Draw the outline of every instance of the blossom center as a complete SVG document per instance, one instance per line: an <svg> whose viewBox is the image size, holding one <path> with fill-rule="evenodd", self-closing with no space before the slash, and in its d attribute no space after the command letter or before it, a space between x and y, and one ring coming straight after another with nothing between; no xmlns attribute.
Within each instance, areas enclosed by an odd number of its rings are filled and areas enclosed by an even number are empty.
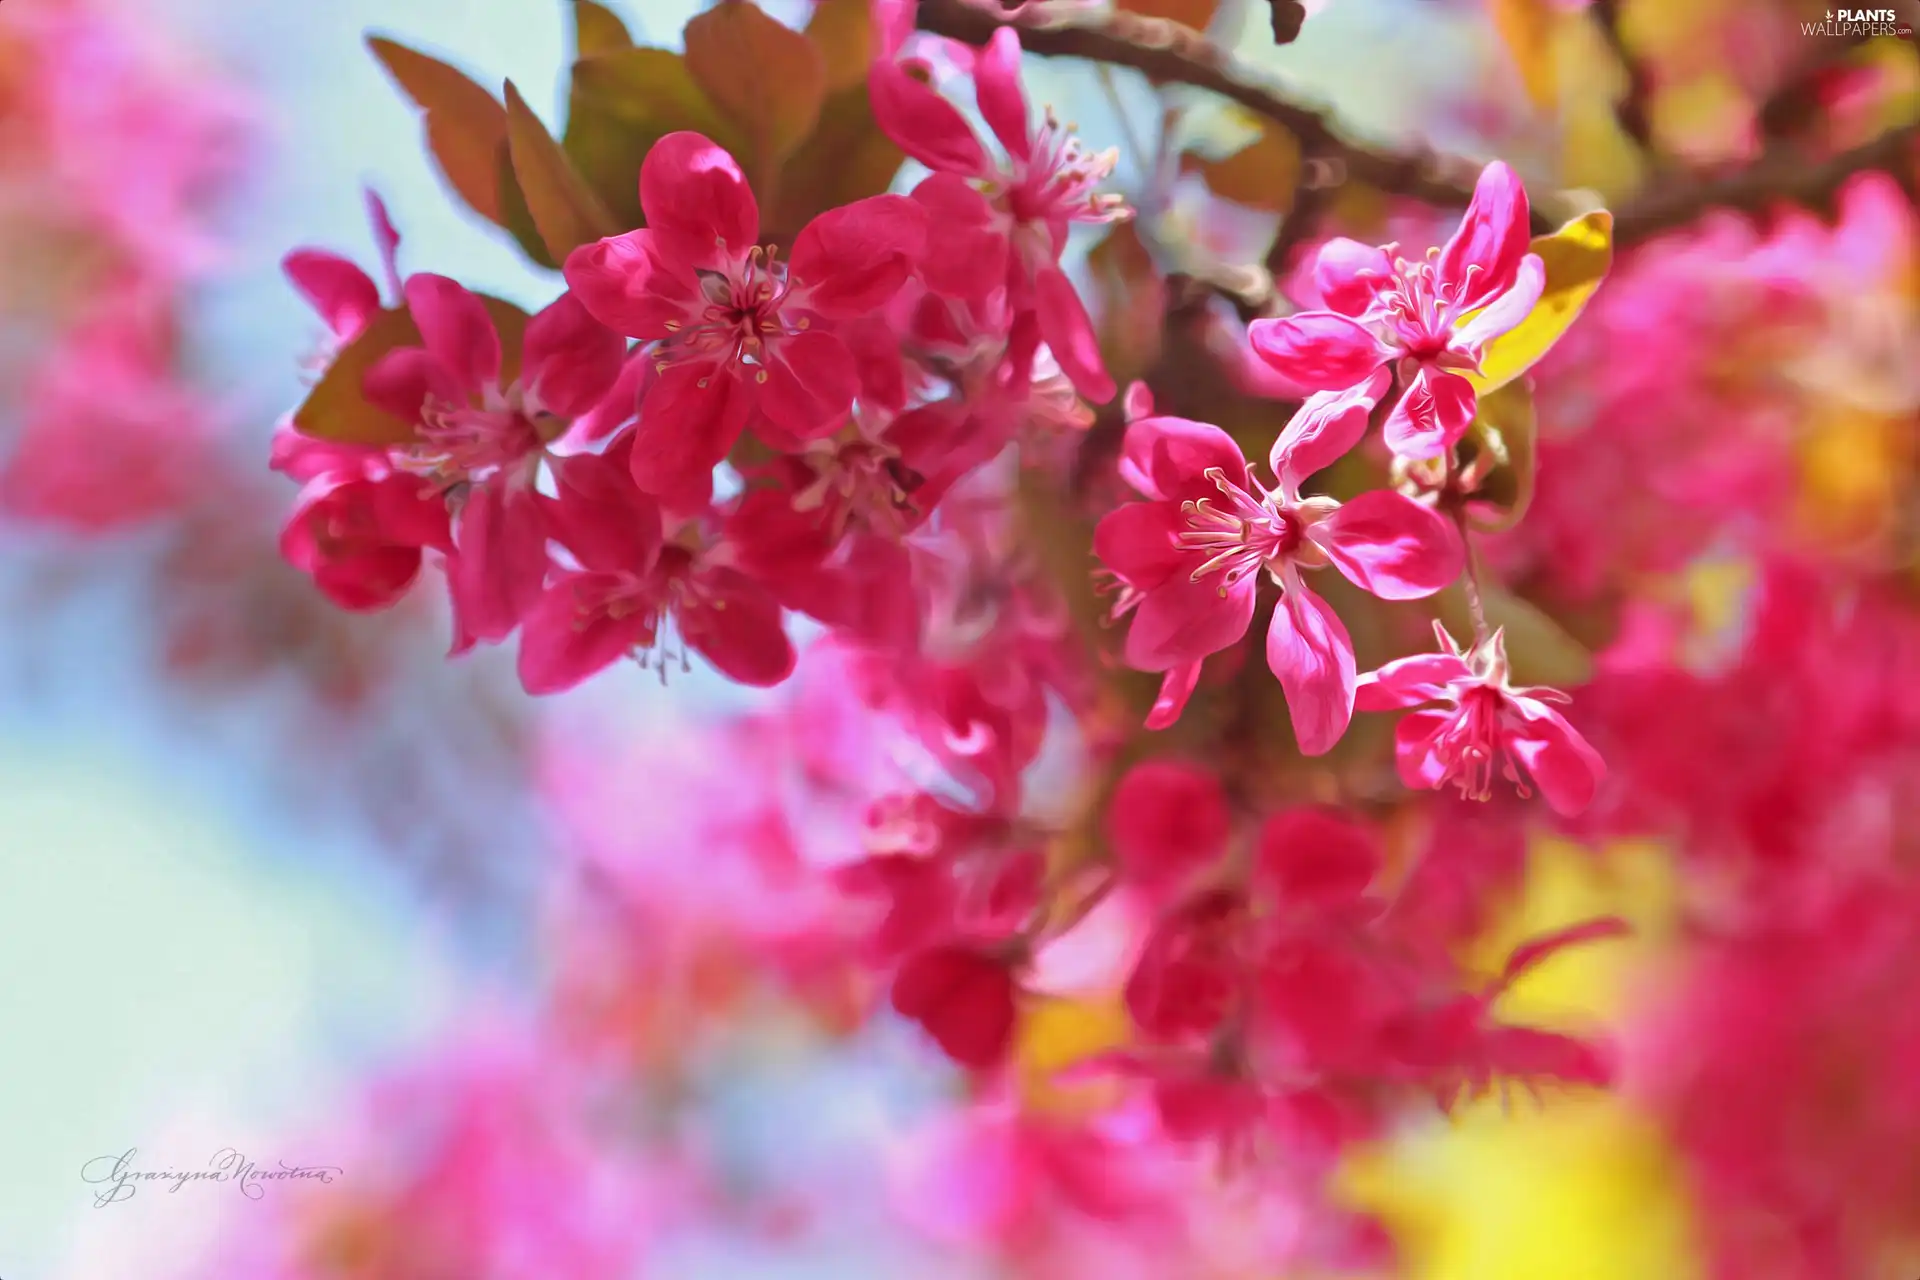
<svg viewBox="0 0 1920 1280"><path fill-rule="evenodd" d="M1117 148L1095 153L1084 146L1072 125L1062 126L1049 108L1043 124L1035 131L1026 156L1010 156L1011 175L1004 193L1004 208L1019 223L1083 222L1104 223L1126 215L1125 197L1097 190L1117 165Z"/></svg>
<svg viewBox="0 0 1920 1280"><path fill-rule="evenodd" d="M1187 526L1177 536L1180 547L1205 557L1190 575L1195 583L1215 573L1220 575L1219 589L1223 595L1269 563L1291 556L1301 545L1304 525L1297 515L1230 481L1221 468L1213 467L1204 473L1220 492L1221 497L1184 501L1181 510Z"/></svg>
<svg viewBox="0 0 1920 1280"><path fill-rule="evenodd" d="M918 513L912 494L925 482L921 475L905 465L897 449L865 437L850 429L848 438L820 442L803 455L803 461L814 472L814 479L792 499L795 511L820 511L836 541L850 525L891 538L903 534Z"/></svg>
<svg viewBox="0 0 1920 1280"><path fill-rule="evenodd" d="M402 469L425 476L443 488L480 483L542 454L549 434L545 429L548 416L530 411L518 381L503 392L495 384L485 387L478 403L453 404L430 397L423 407L416 441L397 462Z"/></svg>
<svg viewBox="0 0 1920 1280"><path fill-rule="evenodd" d="M1486 684L1476 684L1461 693L1455 711L1433 741L1433 751L1444 767L1444 777L1454 783L1465 798L1485 801L1490 797L1497 764L1503 766L1502 773L1526 794L1526 788L1502 749L1502 723L1505 700L1499 690Z"/></svg>
<svg viewBox="0 0 1920 1280"><path fill-rule="evenodd" d="M1482 269L1476 264L1468 264L1460 281L1442 282L1438 270L1438 249L1433 249L1425 260L1413 262L1395 257L1392 273L1378 296L1377 305L1384 324L1395 343L1416 359L1430 362L1449 350L1455 327L1467 312L1476 274Z"/></svg>
<svg viewBox="0 0 1920 1280"><path fill-rule="evenodd" d="M809 326L804 316L789 323L782 310L793 288L786 265L777 260L777 247L754 246L743 256L731 259L725 270L697 269L700 299L689 305L685 319L666 322L669 337L656 352L657 368L662 371L681 360L716 361L725 369L754 368L757 381L765 381L768 348L779 340Z"/></svg>

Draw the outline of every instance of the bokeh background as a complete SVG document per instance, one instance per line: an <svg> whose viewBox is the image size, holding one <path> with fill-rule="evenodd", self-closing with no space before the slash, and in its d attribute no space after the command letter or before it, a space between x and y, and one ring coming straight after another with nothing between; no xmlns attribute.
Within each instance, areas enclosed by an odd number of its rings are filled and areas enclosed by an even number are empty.
<svg viewBox="0 0 1920 1280"><path fill-rule="evenodd" d="M80 1171L90 1159L138 1148L137 1167L189 1168L225 1146L266 1161L342 1166L344 1180L377 1178L356 1113L365 1081L526 1005L551 917L551 849L580 838L579 823L547 802L554 741L601 743L609 810L644 828L660 749L718 750L688 725L746 698L698 670L668 686L624 668L537 706L518 692L508 652L444 661L447 623L432 601L375 619L339 616L274 556L276 521L292 490L265 472L269 432L302 392L301 363L320 343L321 324L281 278L278 259L293 245L320 245L372 262L362 189L382 194L403 237L402 262L536 308L555 285L447 196L423 151L418 118L363 46L369 29L445 55L485 79L510 79L554 121L568 25L557 0L122 0L118 19L182 75L226 85L242 142L209 215L215 253L186 285L182 359L203 399L192 465L242 495L180 520L89 528L12 513L0 529L0 1207L0 1277L79 1280L248 1274L216 1259L268 1211L221 1188L190 1186L99 1208ZM828 1047L767 1012L714 1039L695 1066L686 1112L708 1168L769 1214L787 1194L832 1185L841 1211L799 1232L753 1224L664 1228L658 1273L680 1280L732 1277L938 1277L974 1274L886 1213L882 1181L904 1137L942 1094L949 1069L904 1029L887 1023ZM1316 10L1299 42L1273 49L1263 6L1230 6L1224 22L1250 61L1280 70L1359 130L1471 151L1489 131L1525 141L1530 99L1480 4L1431 0L1334 0ZM1612 1274L1661 1278L1683 1231L1631 1126L1615 1115L1577 1111L1513 1135L1414 1151L1388 1180L1494 1232L1613 1242ZM1107 87L1089 68L1032 62L1028 84L1096 140L1125 135ZM54 304L10 288L0 412L14 430ZM1540 927L1620 904L1618 887L1595 886L1547 851ZM643 41L671 46L696 5L682 0L627 0L622 11ZM0 240L10 282L53 271L25 234ZM1542 1000L1598 1000L1618 975L1578 968ZM1636 911L1659 912L1659 865L1622 859ZM0 30L19 12L49 0L5 0ZM1605 186L1608 160L1596 142L1591 184ZM1139 178L1123 154L1120 186Z"/></svg>

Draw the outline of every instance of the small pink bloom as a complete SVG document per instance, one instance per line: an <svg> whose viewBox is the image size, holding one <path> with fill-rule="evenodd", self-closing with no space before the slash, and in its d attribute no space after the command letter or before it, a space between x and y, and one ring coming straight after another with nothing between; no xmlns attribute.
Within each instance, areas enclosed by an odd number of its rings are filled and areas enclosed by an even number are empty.
<svg viewBox="0 0 1920 1280"><path fill-rule="evenodd" d="M1011 1049L1016 1017L1015 982L1007 962L965 944L948 944L922 951L909 959L894 978L891 1000L896 1012L919 1023L955 1063L976 1070L987 1070L1003 1061Z"/></svg>
<svg viewBox="0 0 1920 1280"><path fill-rule="evenodd" d="M1399 659L1362 678L1356 694L1357 709L1375 711L1444 703L1444 709L1417 710L1402 721L1396 734L1398 769L1409 787L1436 788L1451 780L1468 798L1487 799L1497 766L1525 797L1531 794L1529 778L1556 812L1569 817L1586 809L1607 772L1599 755L1550 704L1568 702L1566 694L1547 688L1515 688L1509 684L1503 633L1497 629L1484 644L1463 655L1443 626L1435 624L1442 651Z"/></svg>
<svg viewBox="0 0 1920 1280"><path fill-rule="evenodd" d="M308 575L328 598L347 610L368 611L389 607L400 599L418 576L425 548L453 551L446 502L417 477L393 468L385 450L312 441L285 427L275 434L275 467L306 482L279 539L284 560Z"/></svg>
<svg viewBox="0 0 1920 1280"><path fill-rule="evenodd" d="M1397 455L1416 460L1440 457L1464 435L1476 411L1477 395L1463 372L1477 372L1484 345L1524 321L1539 299L1545 282L1543 262L1529 251L1529 202L1517 175L1497 161L1484 168L1463 221L1448 242L1415 263L1396 257L1396 244L1377 248L1339 237L1323 246L1314 267L1314 283L1327 309L1253 322L1248 329L1253 350L1282 375L1311 390L1341 390L1360 384L1385 364L1396 367L1403 392L1387 419L1384 438Z"/></svg>
<svg viewBox="0 0 1920 1280"><path fill-rule="evenodd" d="M1117 390L1102 361L1091 318L1059 262L1074 223L1107 223L1129 215L1122 198L1096 190L1117 163L1117 151L1090 154L1049 112L1036 128L1019 75L1020 41L1014 27L1002 25L972 61L972 78L981 114L1006 154L1003 161L990 155L960 111L929 85L911 75L890 49L873 63L868 80L876 122L906 153L935 171L913 191L931 217L932 248L920 270L929 287L948 296L981 300L1004 287L1015 313L1036 317L1040 334L1076 390L1095 402L1109 401ZM911 26L914 5L894 6L891 20Z"/></svg>
<svg viewBox="0 0 1920 1280"><path fill-rule="evenodd" d="M861 370L840 333L840 323L867 315L890 302L924 249L925 216L920 206L902 196L877 196L824 212L799 232L787 263L760 244L760 209L741 169L725 150L698 133L678 132L656 142L643 163L639 186L647 227L577 248L565 263L566 280L590 313L613 329L648 344L657 375L642 405L633 457L636 481L649 492L672 498L700 486L757 414L759 429L788 444L809 441L838 428L861 389Z"/></svg>
<svg viewBox="0 0 1920 1280"><path fill-rule="evenodd" d="M1171 703L1194 677L1185 668L1241 640L1253 620L1261 570L1282 588L1267 637L1267 662L1285 690L1303 752L1323 755L1343 734L1351 715L1355 674L1351 643L1337 614L1306 587L1300 571L1331 565L1356 584L1385 600L1430 596L1456 578L1463 562L1458 536L1441 516L1392 491L1370 491L1347 503L1300 495L1303 480L1344 455L1365 432L1369 411L1388 381L1383 371L1353 390L1314 394L1276 440L1269 461L1278 482L1271 491L1257 481L1237 445L1216 426L1181 419L1149 417L1129 426L1120 471L1149 501L1124 505L1103 518L1095 533L1095 553L1124 585L1114 616L1135 612L1124 655L1138 670L1182 672L1162 697Z"/></svg>
<svg viewBox="0 0 1920 1280"><path fill-rule="evenodd" d="M1225 793L1213 771L1198 765L1172 760L1151 760L1131 768L1118 782L1105 819L1108 839L1129 882L1150 888L1174 884L1223 854L1231 830Z"/></svg>

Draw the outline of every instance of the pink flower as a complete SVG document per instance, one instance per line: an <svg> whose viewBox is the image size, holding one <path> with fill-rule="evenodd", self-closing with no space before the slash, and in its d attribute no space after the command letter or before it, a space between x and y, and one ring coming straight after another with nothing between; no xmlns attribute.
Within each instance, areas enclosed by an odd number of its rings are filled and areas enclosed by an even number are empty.
<svg viewBox="0 0 1920 1280"><path fill-rule="evenodd" d="M579 568L558 572L525 613L517 667L528 693L549 694L569 689L623 657L642 651L644 663L665 672L668 662L686 657L671 652L671 632L732 679L753 686L777 685L793 671L796 656L784 630L781 606L765 587L729 563L726 543L714 539L706 521L679 522L666 537L660 503L634 486L626 453L634 438L629 434L605 454L572 456L555 467L559 499L546 499L546 530L571 553Z"/></svg>
<svg viewBox="0 0 1920 1280"><path fill-rule="evenodd" d="M636 482L649 493L676 497L702 486L750 422L786 444L813 440L840 427L861 388L860 368L838 331L838 322L870 314L890 302L924 249L925 214L904 196L876 196L825 212L802 229L786 264L760 244L760 208L738 164L725 150L698 133L677 132L654 144L640 170L640 192L647 228L576 248L565 264L566 279L588 311L616 331L649 343L658 376L645 395L632 457Z"/></svg>
<svg viewBox="0 0 1920 1280"><path fill-rule="evenodd" d="M976 1070L987 1070L1004 1060L1011 1049L1016 1019L1016 983L1007 961L981 948L952 942L921 951L904 963L893 981L891 1000L896 1012L921 1024L953 1061Z"/></svg>
<svg viewBox="0 0 1920 1280"><path fill-rule="evenodd" d="M1280 373L1308 390L1341 390L1362 384L1385 364L1394 363L1404 391L1385 423L1385 439L1395 453L1414 460L1440 457L1463 436L1476 411L1477 394L1463 372L1477 372L1484 344L1516 327L1535 306L1545 285L1543 260L1529 251L1529 201L1517 176L1502 162L1484 168L1463 221L1444 247L1430 250L1425 261L1411 262L1396 256L1397 245L1374 247L1340 237L1323 245L1314 268L1315 283L1327 309L1252 322L1248 334L1255 351Z"/></svg>
<svg viewBox="0 0 1920 1280"><path fill-rule="evenodd" d="M1014 313L1036 317L1040 335L1078 392L1102 404L1116 394L1085 306L1059 264L1072 223L1108 223L1129 215L1122 198L1096 190L1116 165L1117 152L1090 153L1050 113L1034 128L1019 74L1020 44L1015 29L1002 25L972 60L972 76L980 112L1005 151L1004 161L990 156L958 109L889 54L874 61L868 79L876 123L908 154L934 171L912 194L932 215L932 248L920 270L929 287L942 294L981 302L1003 287ZM907 4L897 19L910 29L913 5Z"/></svg>
<svg viewBox="0 0 1920 1280"><path fill-rule="evenodd" d="M1442 517L1394 491L1374 490L1343 504L1326 497L1302 497L1301 481L1345 455L1365 431L1370 409L1387 384L1381 371L1350 391L1315 393L1276 440L1269 459L1278 485L1266 490L1231 438L1216 426L1174 418L1147 418L1128 427L1121 472L1149 501L1124 505L1100 520L1094 551L1126 586L1115 614L1136 613L1124 648L1127 663L1144 671L1182 672L1173 694L1190 685L1189 665L1238 642L1252 623L1262 569L1282 588L1267 636L1267 664L1283 685L1302 752L1322 755L1340 739L1351 717L1356 676L1351 640L1336 613L1304 585L1301 570L1331 566L1381 599L1404 600L1430 596L1459 576L1463 555L1456 533Z"/></svg>
<svg viewBox="0 0 1920 1280"><path fill-rule="evenodd" d="M1131 768L1118 782L1107 813L1106 834L1128 883L1146 887L1174 884L1218 858L1225 851L1232 828L1225 792L1212 770L1190 763L1172 760L1151 760Z"/></svg>
<svg viewBox="0 0 1920 1280"><path fill-rule="evenodd" d="M338 344L345 344L357 336L382 308L380 285L354 262L327 250L305 248L291 251L282 260L282 270L328 326ZM397 304L403 289L396 262L400 238L380 197L370 189L365 194L387 288Z"/></svg>
<svg viewBox="0 0 1920 1280"><path fill-rule="evenodd" d="M1360 678L1355 706L1368 711L1399 709L1442 701L1446 708L1418 710L1404 718L1396 733L1398 769L1408 787L1436 788L1451 780L1469 798L1487 799L1496 767L1527 797L1530 778L1556 812L1569 817L1588 807L1607 770L1599 755L1550 704L1570 701L1564 693L1548 688L1514 688L1509 684L1503 632L1498 629L1483 643L1463 655L1443 626L1434 624L1443 651L1400 659Z"/></svg>
<svg viewBox="0 0 1920 1280"><path fill-rule="evenodd" d="M402 597L418 576L425 548L453 551L446 503L417 477L395 469L385 449L347 446L312 440L283 425L275 435L274 467L305 483L281 534L280 549L284 560L308 575L325 595L343 609L365 612L389 607Z"/></svg>
<svg viewBox="0 0 1920 1280"><path fill-rule="evenodd" d="M546 532L534 489L549 443L564 434L573 418L592 409L621 373L622 345L617 336L596 323L570 294L564 294L527 323L517 377L506 378L500 334L481 299L448 277L418 273L404 282L405 301L426 345L389 351L368 370L364 386L369 401L417 424L416 442L398 451L399 466L424 477L456 504L455 553L448 560L448 577L456 615L455 652L506 638L538 597L546 572Z"/></svg>

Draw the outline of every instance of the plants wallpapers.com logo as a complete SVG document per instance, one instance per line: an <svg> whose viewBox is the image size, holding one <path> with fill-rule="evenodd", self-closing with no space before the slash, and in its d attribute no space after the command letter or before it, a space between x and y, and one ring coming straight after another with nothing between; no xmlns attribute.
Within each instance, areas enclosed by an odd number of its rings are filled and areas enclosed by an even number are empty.
<svg viewBox="0 0 1920 1280"><path fill-rule="evenodd" d="M1824 20L1815 22L1801 22L1802 35L1859 38L1885 36L1912 39L1912 27L1895 8L1853 9L1827 9Z"/></svg>

